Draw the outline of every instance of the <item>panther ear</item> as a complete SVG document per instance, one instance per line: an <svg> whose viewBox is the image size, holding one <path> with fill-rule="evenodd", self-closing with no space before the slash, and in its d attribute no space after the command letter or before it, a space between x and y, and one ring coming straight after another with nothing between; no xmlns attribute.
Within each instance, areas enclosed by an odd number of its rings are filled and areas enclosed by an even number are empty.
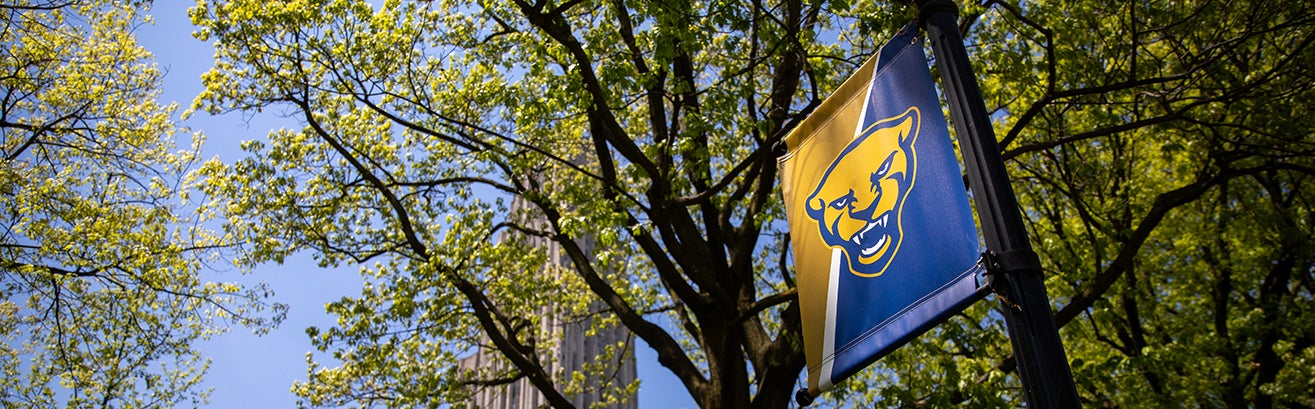
<svg viewBox="0 0 1315 409"><path fill-rule="evenodd" d="M901 144L908 144L916 133L917 118L918 112L911 110L906 114L904 119L894 127L899 134L899 140Z"/></svg>

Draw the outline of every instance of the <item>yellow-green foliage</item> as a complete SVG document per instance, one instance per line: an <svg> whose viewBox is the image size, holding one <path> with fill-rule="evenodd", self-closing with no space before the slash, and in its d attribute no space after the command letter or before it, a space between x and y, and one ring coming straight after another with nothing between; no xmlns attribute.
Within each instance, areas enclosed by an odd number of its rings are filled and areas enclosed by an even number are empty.
<svg viewBox="0 0 1315 409"><path fill-rule="evenodd" d="M308 406L433 406L464 401L472 387L518 377L535 381L543 394L561 398L594 387L585 373L556 373L544 352L558 339L541 317L545 311L586 320L597 330L622 324L651 346L701 406L722 408L786 406L804 366L773 146L888 37L917 14L910 5L887 1L527 1L199 0L190 13L202 39L215 43L217 62L193 108L213 112L272 110L289 114L303 124L246 144L250 156L235 163L208 163L201 169L203 188L229 222L226 231L246 239L244 263L278 262L295 250L313 250L324 264L363 263L367 284L361 294L328 305L340 321L311 333L320 352L309 357L310 379L294 388ZM1310 5L1270 1L961 1L962 28L1048 282L1082 397L1097 406L1310 406L1312 261L1312 96L1314 23L1305 14ZM994 299L986 301L899 351L829 396L843 406L1018 407L1024 403ZM502 352L504 364L462 372L454 361L479 345ZM635 386L612 384L606 395L620 399Z"/></svg>
<svg viewBox="0 0 1315 409"><path fill-rule="evenodd" d="M125 408L193 406L203 403L207 392L197 385L209 364L192 348L193 342L225 331L233 322L264 330L282 316L279 310L268 316L264 289L210 282L201 277L207 258L229 241L196 226L183 185L186 172L195 162L196 146L178 150L173 140L190 136L170 122L174 106L157 103L160 72L149 53L136 43L132 28L147 21L141 11L149 2L16 0L0 4L0 96L0 298L0 407L108 407Z"/></svg>

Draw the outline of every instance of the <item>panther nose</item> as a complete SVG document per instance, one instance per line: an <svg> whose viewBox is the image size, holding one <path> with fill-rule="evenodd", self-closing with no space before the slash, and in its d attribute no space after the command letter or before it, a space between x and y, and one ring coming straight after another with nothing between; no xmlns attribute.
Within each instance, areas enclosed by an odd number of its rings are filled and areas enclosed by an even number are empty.
<svg viewBox="0 0 1315 409"><path fill-rule="evenodd" d="M870 199L865 201L861 200L856 200L850 212L851 217L861 220L872 220L875 215L878 203L880 203L881 192L876 192Z"/></svg>

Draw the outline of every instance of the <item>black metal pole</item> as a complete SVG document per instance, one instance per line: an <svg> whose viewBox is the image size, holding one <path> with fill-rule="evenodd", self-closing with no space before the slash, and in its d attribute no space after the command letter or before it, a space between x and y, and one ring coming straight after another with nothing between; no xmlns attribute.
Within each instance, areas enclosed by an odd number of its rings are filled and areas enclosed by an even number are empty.
<svg viewBox="0 0 1315 409"><path fill-rule="evenodd" d="M953 0L915 0L919 13L919 25L927 32L942 78L944 87L986 242L988 269L992 274L994 290L1000 300L1029 408L1078 408L1080 403L1046 292L1039 262L1030 245L1017 202L1009 182L990 121L957 25L957 8Z"/></svg>

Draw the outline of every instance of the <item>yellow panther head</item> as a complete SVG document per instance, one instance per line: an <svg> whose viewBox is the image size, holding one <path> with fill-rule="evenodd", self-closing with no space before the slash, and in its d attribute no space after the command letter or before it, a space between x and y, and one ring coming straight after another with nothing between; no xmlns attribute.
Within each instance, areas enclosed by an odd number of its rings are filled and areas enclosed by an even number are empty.
<svg viewBox="0 0 1315 409"><path fill-rule="evenodd" d="M875 277L884 273L892 258L898 251L902 238L901 216L903 204L914 181L916 158L913 143L917 136L918 116L915 108L900 116L877 122L876 129L862 135L851 142L832 163L815 190L807 199L807 214L818 222L822 238L829 246L841 249L846 255L851 273L864 277Z"/></svg>

